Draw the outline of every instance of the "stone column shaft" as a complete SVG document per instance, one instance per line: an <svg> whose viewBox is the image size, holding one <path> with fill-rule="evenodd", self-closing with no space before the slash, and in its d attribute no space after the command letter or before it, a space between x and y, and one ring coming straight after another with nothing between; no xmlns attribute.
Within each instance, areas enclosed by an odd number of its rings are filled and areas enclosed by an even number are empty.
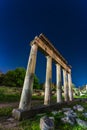
<svg viewBox="0 0 87 130"><path fill-rule="evenodd" d="M47 56L47 62L46 71L46 75L45 88L45 94L44 101L44 105L46 105L50 104L51 92L51 85L52 81L51 83L52 77L52 58L49 56Z"/></svg>
<svg viewBox="0 0 87 130"><path fill-rule="evenodd" d="M35 70L36 60L37 52L37 48L38 48L36 44L32 44L34 45L31 45L31 49L28 63L25 77L23 88L21 97L19 107L19 109L26 110L30 110L31 106L31 101L32 93L33 83Z"/></svg>
<svg viewBox="0 0 87 130"><path fill-rule="evenodd" d="M68 101L68 97L69 99L68 94L68 83L67 78L67 74L66 70L63 69L63 74L64 86L64 95L65 101Z"/></svg>
<svg viewBox="0 0 87 130"><path fill-rule="evenodd" d="M58 64L56 64L56 80L57 92L57 103L61 103L62 101L62 88L61 75L61 66Z"/></svg>
<svg viewBox="0 0 87 130"><path fill-rule="evenodd" d="M71 74L69 72L68 74L68 80L69 92L69 100L72 101L73 100L73 96L72 83Z"/></svg>

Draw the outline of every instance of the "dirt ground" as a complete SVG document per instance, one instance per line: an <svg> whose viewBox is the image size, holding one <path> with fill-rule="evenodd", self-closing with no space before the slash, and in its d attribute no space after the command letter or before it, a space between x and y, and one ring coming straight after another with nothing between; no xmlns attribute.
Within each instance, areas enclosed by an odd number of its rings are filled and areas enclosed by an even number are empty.
<svg viewBox="0 0 87 130"><path fill-rule="evenodd" d="M0 117L0 130L6 130L4 129L9 130L9 129L12 130L18 130L18 126L19 122L12 117L10 116L2 116L4 117ZM16 103L0 103L0 108L13 107L14 108L18 107L18 102L14 102Z"/></svg>
<svg viewBox="0 0 87 130"><path fill-rule="evenodd" d="M2 116L4 117L0 117L0 130L20 130L18 126L19 125L19 121L15 120L12 116ZM0 103L0 108L12 107L13 108L18 108L19 102L15 102L13 103ZM42 102L44 101L39 101L38 103L38 100L34 100L33 102L32 100L32 108L33 106L37 106L44 103Z"/></svg>

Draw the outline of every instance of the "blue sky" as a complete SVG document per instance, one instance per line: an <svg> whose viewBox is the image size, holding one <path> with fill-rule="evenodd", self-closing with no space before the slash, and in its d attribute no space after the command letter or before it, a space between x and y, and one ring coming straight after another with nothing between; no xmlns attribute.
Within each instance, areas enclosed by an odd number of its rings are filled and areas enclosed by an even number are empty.
<svg viewBox="0 0 87 130"><path fill-rule="evenodd" d="M24 67L26 68L28 60L30 49L29 43L35 36L41 34L39 33L44 33L48 38L64 57L72 67L72 79L76 86L80 86L87 83L87 53L86 55L87 49L87 1L85 0L60 0L62 1L57 0L51 1L53 0L43 0L45 1L37 0L38 1L32 0L33 1L27 0L0 0L0 69L2 72L6 72L11 69L15 69L17 67ZM38 52L36 71L36 75L39 77L41 82L44 82L45 78L46 60L45 56L40 52ZM56 75L55 66L53 63L53 81L54 83L56 79Z"/></svg>

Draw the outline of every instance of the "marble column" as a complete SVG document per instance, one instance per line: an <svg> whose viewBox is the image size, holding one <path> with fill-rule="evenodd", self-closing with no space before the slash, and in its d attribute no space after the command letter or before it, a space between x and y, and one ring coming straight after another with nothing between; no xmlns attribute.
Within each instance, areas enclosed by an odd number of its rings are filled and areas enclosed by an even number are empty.
<svg viewBox="0 0 87 130"><path fill-rule="evenodd" d="M56 85L57 89L56 87L57 93L57 103L61 103L62 101L62 88L61 75L61 66L58 64L56 64Z"/></svg>
<svg viewBox="0 0 87 130"><path fill-rule="evenodd" d="M52 58L49 56L45 57L47 58L46 73L46 77L45 86L45 94L44 101L44 105L46 105L50 104L51 92L51 88L52 80L51 82L52 78Z"/></svg>
<svg viewBox="0 0 87 130"><path fill-rule="evenodd" d="M38 48L36 44L32 44L31 47L31 49L28 63L25 77L23 88L21 97L19 107L19 109L26 111L24 110L30 110L31 108L31 101L32 93L33 83L35 70L36 60L37 52L37 48Z"/></svg>
<svg viewBox="0 0 87 130"><path fill-rule="evenodd" d="M69 100L68 93L68 83L67 74L66 70L63 69L63 76L64 88L64 100L67 101Z"/></svg>
<svg viewBox="0 0 87 130"><path fill-rule="evenodd" d="M69 72L68 74L68 80L69 92L69 100L72 101L73 100L73 96L72 83L71 74Z"/></svg>

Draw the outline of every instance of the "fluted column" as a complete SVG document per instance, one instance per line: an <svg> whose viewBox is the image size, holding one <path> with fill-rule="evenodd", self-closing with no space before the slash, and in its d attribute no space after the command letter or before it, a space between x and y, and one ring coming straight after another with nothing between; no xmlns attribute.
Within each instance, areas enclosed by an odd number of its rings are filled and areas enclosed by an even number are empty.
<svg viewBox="0 0 87 130"><path fill-rule="evenodd" d="M64 88L64 97L65 99L63 100L68 101L69 97L68 96L68 83L67 78L67 74L66 70L63 69L63 76Z"/></svg>
<svg viewBox="0 0 87 130"><path fill-rule="evenodd" d="M51 86L52 80L51 82L52 78L52 58L49 56L45 57L47 58L47 62L46 71L46 75L45 88L45 94L44 101L44 105L46 105L50 104L51 92Z"/></svg>
<svg viewBox="0 0 87 130"><path fill-rule="evenodd" d="M68 74L68 80L69 92L69 100L72 101L73 100L73 96L72 83L71 74L69 72Z"/></svg>
<svg viewBox="0 0 87 130"><path fill-rule="evenodd" d="M57 93L57 103L61 103L62 101L62 88L61 75L61 66L58 64L56 64L56 81Z"/></svg>
<svg viewBox="0 0 87 130"><path fill-rule="evenodd" d="M32 44L34 45L31 45L31 49L29 59L27 68L24 82L22 93L19 106L19 109L26 110L30 110L31 106L31 101L32 93L33 83L35 70L36 60L37 52L37 48L38 48L36 44Z"/></svg>

